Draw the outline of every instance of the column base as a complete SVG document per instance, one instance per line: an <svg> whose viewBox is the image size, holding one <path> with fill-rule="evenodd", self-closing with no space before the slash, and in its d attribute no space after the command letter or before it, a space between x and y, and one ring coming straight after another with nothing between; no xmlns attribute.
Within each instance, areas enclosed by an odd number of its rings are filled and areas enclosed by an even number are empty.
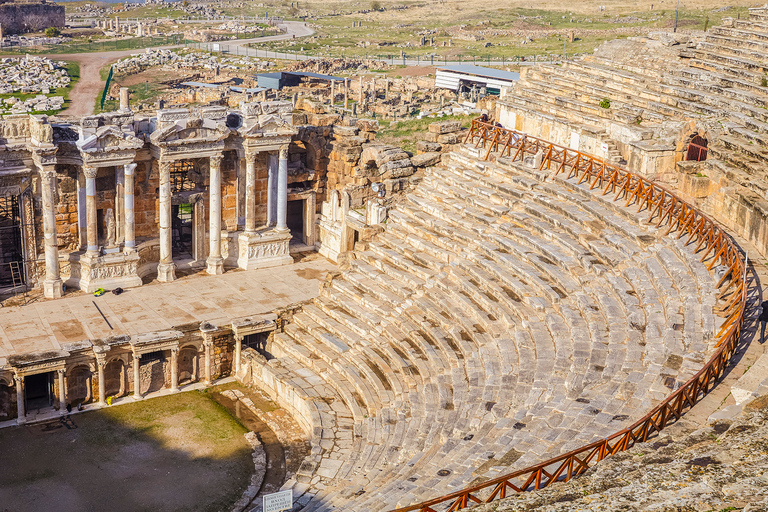
<svg viewBox="0 0 768 512"><path fill-rule="evenodd" d="M224 261L222 257L210 257L206 260L207 266L207 273L213 275L219 275L224 273L224 268L223 261Z"/></svg>
<svg viewBox="0 0 768 512"><path fill-rule="evenodd" d="M175 265L173 262L167 263L159 262L157 269L157 278L159 282L171 282L176 279L175 272Z"/></svg>
<svg viewBox="0 0 768 512"><path fill-rule="evenodd" d="M266 230L255 234L243 233L239 235L238 246L239 244L238 267L247 270L279 266L293 263L293 259L289 253L290 232L287 230L283 233L272 230Z"/></svg>
<svg viewBox="0 0 768 512"><path fill-rule="evenodd" d="M180 391L180 389L178 388L171 388L170 391L172 393L179 393Z"/></svg>
<svg viewBox="0 0 768 512"><path fill-rule="evenodd" d="M79 288L87 293L91 293L100 288L110 290L118 287L123 288L137 287L142 285L142 281L138 274L138 267L139 257L138 253L126 254L117 252L95 257L89 253L81 254L70 254L71 277L68 283Z"/></svg>
<svg viewBox="0 0 768 512"><path fill-rule="evenodd" d="M132 397L134 401L139 401L144 399L144 397L143 396L134 394Z"/></svg>
<svg viewBox="0 0 768 512"><path fill-rule="evenodd" d="M44 298L61 298L63 295L63 291L62 280L60 279L46 280L43 282Z"/></svg>

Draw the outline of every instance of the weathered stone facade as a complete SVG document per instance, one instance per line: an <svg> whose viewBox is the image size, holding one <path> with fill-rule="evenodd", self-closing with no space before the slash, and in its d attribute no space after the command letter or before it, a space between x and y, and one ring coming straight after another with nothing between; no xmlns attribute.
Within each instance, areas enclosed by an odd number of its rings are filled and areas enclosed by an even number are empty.
<svg viewBox="0 0 768 512"><path fill-rule="evenodd" d="M57 27L61 28L65 26L65 7L52 3L41 3L6 1L0 4L0 20L2 20L2 28L4 34L16 34L25 32L29 30L36 31L40 31L49 27Z"/></svg>

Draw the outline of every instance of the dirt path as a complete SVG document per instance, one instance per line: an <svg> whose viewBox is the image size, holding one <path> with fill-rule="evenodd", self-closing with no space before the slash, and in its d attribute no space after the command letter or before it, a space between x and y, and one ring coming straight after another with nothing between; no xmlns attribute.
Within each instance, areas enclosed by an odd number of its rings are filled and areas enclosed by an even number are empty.
<svg viewBox="0 0 768 512"><path fill-rule="evenodd" d="M105 85L98 71L103 67L118 60L143 51L142 49L130 49L132 50L70 54L61 54L41 55L56 60L77 61L80 65L80 78L70 93L70 106L60 114L66 116L92 115L96 100ZM285 22L287 33L278 35L252 39L244 39L231 43L232 46L244 46L251 43L260 42L278 41L311 35L314 31L300 22ZM175 48L182 47L182 45L164 46L156 48Z"/></svg>

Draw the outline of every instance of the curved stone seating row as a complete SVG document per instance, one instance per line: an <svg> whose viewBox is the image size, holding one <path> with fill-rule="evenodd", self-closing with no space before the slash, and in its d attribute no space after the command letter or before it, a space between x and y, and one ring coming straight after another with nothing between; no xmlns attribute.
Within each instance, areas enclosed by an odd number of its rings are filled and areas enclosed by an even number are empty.
<svg viewBox="0 0 768 512"><path fill-rule="evenodd" d="M707 351L713 328L712 304L698 299L714 295L708 274L680 243L660 237L625 210L573 184L540 180L541 176L520 166L500 167L453 152L441 168L435 168L391 215L385 230L323 289L320 296L274 337L272 367L278 369L281 382L300 389L321 425L315 425L312 454L291 483L307 510L383 510L446 492L595 440L640 417L675 386L693 374Z"/></svg>
<svg viewBox="0 0 768 512"><path fill-rule="evenodd" d="M680 58L678 49L664 47L657 42L637 38L611 42L591 56L587 56L557 66L544 64L526 69L514 91L506 100L519 113L559 124L565 137L573 127L611 146L613 136L622 143L650 139L663 123L671 119L707 121L721 119L715 138L709 142L709 158L720 160L717 173L764 198L768 192L768 182L761 171L768 163L768 90L762 84L768 69L768 23L765 9L751 9L750 20L726 20L725 25L712 28L695 50L683 52L685 58ZM610 98L611 108L600 108L602 98ZM617 152L608 152L609 160L617 160Z"/></svg>

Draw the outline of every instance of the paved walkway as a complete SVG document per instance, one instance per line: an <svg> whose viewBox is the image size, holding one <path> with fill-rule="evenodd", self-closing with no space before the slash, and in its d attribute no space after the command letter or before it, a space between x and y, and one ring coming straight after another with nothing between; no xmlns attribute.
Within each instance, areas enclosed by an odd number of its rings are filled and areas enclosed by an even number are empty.
<svg viewBox="0 0 768 512"><path fill-rule="evenodd" d="M266 313L283 306L318 296L318 280L322 280L327 272L337 267L319 255L295 264L282 267L249 271L231 270L221 276L193 275L181 278L171 283L157 283L127 290L121 295L106 294L101 297L83 294L21 306L0 309L0 366L4 365L8 355L44 350L60 349L62 343L93 339L122 334L136 334L169 329L179 325L207 320L218 325L229 323L233 318Z"/></svg>

